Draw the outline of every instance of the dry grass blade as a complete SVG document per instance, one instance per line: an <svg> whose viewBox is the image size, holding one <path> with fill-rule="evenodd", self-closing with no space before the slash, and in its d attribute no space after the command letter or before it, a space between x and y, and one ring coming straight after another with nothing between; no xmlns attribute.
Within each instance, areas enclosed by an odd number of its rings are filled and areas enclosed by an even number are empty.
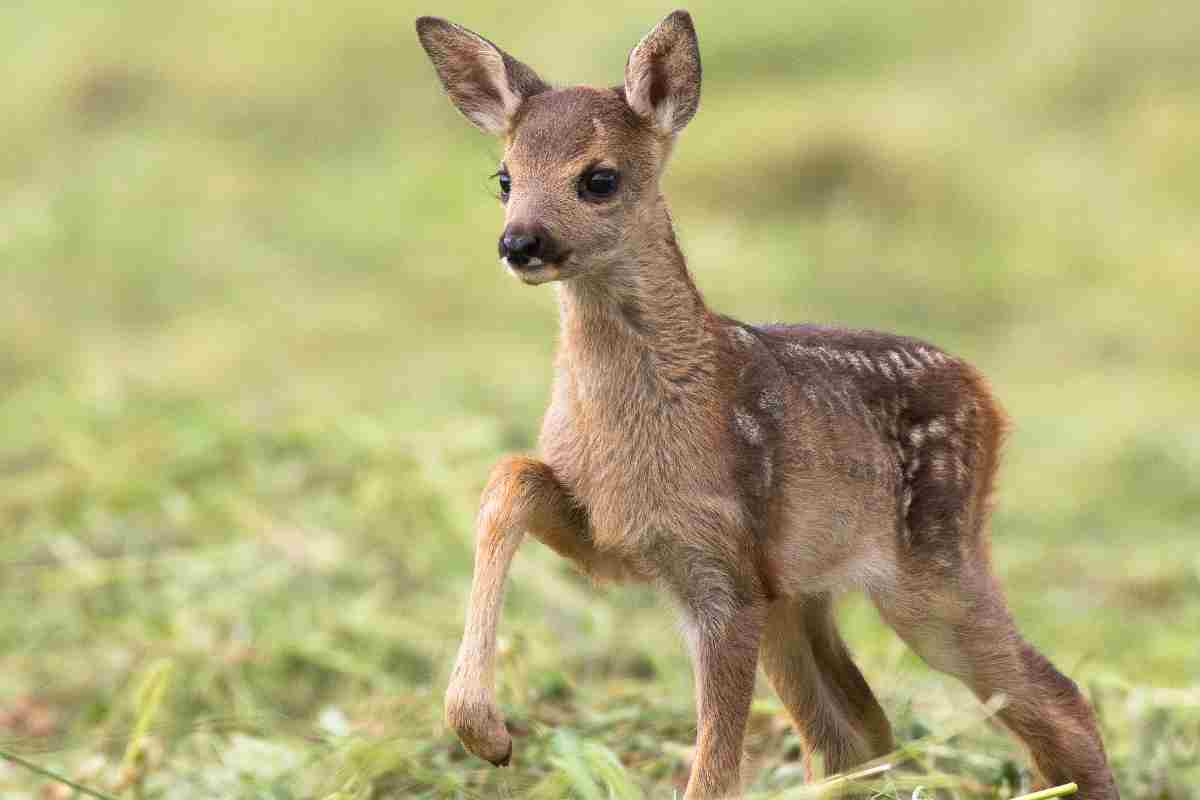
<svg viewBox="0 0 1200 800"><path fill-rule="evenodd" d="M70 788L76 792L100 800L116 800L116 798L78 783L5 750L0 750L0 757L38 775L57 782Z"/></svg>

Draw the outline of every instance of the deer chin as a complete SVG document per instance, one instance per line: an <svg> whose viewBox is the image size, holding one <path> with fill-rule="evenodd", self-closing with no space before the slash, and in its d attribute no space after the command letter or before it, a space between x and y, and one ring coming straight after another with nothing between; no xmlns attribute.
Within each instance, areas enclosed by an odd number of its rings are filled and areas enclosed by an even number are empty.
<svg viewBox="0 0 1200 800"><path fill-rule="evenodd" d="M538 285L549 282L562 279L563 275L562 266L566 259L562 259L554 262L544 262L540 259L533 259L527 264L519 267L511 264L507 258L501 258L501 263L505 265L507 272L527 285Z"/></svg>

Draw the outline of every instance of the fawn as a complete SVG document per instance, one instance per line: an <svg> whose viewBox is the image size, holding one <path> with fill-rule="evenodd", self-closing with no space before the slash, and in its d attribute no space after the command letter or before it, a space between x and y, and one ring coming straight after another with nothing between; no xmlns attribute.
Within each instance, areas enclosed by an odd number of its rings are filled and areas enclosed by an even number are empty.
<svg viewBox="0 0 1200 800"><path fill-rule="evenodd" d="M1076 781L1085 799L1118 797L1093 714L1078 688L1018 634L990 565L986 523L1005 419L981 375L970 365L926 343L897 335L805 325L749 325L709 311L688 270L658 183L675 138L698 110L701 73L698 42L689 13L676 10L630 52L622 86L553 88L485 38L439 18L417 19L417 34L452 102L476 127L504 139L504 156L497 175L506 221L498 246L503 265L526 285L558 281L562 334L552 397L540 434L541 459L511 455L495 468L485 488L477 521L475 569L463 639L445 699L445 716L469 751L499 766L509 763L512 743L493 695L496 634L508 567L526 531L598 580L654 581L678 603L694 668L699 739L685 797L724 797L738 793L741 751L758 661L798 728L806 753L821 752L827 772L840 771L894 749L890 724L836 629L830 598L841 588L865 589L884 618L927 663L964 681L979 697L1006 696L999 718L1027 747L1042 781Z"/></svg>

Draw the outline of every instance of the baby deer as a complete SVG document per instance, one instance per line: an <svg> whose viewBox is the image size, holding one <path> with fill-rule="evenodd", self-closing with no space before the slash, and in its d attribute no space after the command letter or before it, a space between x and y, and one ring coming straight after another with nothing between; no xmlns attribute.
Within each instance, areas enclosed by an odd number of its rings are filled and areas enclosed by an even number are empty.
<svg viewBox="0 0 1200 800"><path fill-rule="evenodd" d="M562 333L553 392L540 435L541 459L510 455L495 468L484 491L477 521L475 569L464 636L445 699L446 718L470 751L499 766L509 763L512 743L493 695L496 634L508 567L526 531L597 579L656 581L680 608L695 674L698 736L687 798L736 795L744 734L758 661L795 722L807 752L822 752L827 772L844 770L894 748L890 724L836 630L830 597L843 588L865 589L884 618L927 663L964 681L981 698L1005 695L1000 719L1027 747L1042 780L1078 783L1084 799L1118 797L1093 714L1077 687L1018 634L990 566L986 522L1005 420L977 370L927 343L890 334L803 325L749 325L709 311L685 264L659 184L674 139L698 111L701 71L697 37L689 14L676 10L632 49L621 86L554 88L486 39L440 18L419 18L416 30L450 99L473 124L505 142L497 177L506 220L498 245L502 264L526 285L558 281Z"/></svg>

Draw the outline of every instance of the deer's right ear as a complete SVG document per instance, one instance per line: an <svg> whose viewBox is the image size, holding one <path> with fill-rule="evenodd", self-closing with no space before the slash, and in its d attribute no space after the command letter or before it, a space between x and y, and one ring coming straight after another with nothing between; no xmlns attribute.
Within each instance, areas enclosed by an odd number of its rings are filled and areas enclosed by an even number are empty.
<svg viewBox="0 0 1200 800"><path fill-rule="evenodd" d="M489 41L465 28L435 17L420 17L416 22L417 34L452 102L475 126L488 133L501 136L508 131L515 113L523 100L549 88L532 69L509 56Z"/></svg>

